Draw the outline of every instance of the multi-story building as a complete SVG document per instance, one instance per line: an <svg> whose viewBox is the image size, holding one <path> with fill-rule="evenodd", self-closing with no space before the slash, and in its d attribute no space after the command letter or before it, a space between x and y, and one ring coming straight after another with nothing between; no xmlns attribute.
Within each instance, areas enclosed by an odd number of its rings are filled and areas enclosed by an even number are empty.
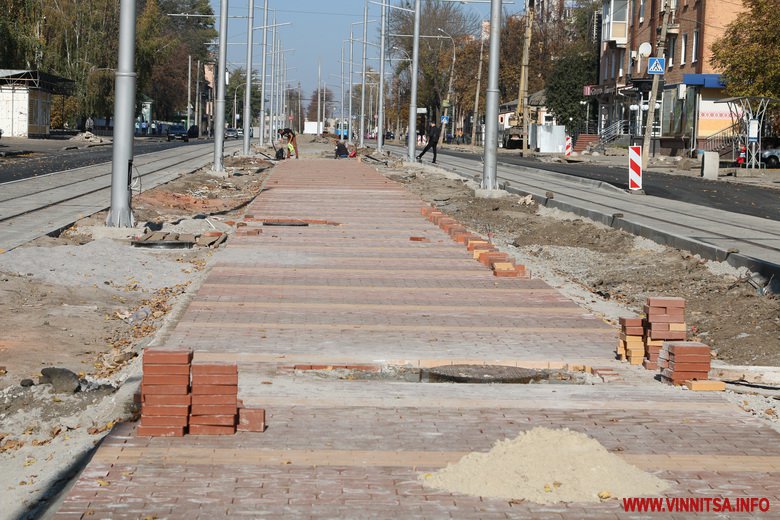
<svg viewBox="0 0 780 520"><path fill-rule="evenodd" d="M656 105L656 126L653 134L660 137L660 146L668 153L680 155L700 148L706 138L732 126L728 105L716 102L726 97L721 76L710 63L712 44L723 35L727 25L741 15L744 9L740 0L603 0L599 83L586 90L598 100L599 130L622 125L632 135L641 135L644 130L652 77L647 74L648 57L656 56L665 10L670 11L665 52L666 68Z"/></svg>

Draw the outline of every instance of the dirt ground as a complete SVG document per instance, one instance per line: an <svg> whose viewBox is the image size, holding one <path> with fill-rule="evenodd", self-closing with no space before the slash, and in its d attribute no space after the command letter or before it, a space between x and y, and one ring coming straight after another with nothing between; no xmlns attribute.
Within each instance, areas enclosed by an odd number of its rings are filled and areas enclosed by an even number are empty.
<svg viewBox="0 0 780 520"><path fill-rule="evenodd" d="M663 295L685 298L689 337L707 343L717 354L717 358L730 364L780 366L780 297L759 295L747 271L735 269L724 263L710 262L688 252L659 245L645 239L560 211L539 207L528 198L514 197L495 200L475 198L467 183L457 178L447 178L424 167L411 172L390 175L422 198L476 231L488 236L511 252L532 271L548 271L584 289L594 301L614 302L639 315L648 296ZM618 316L600 312L609 321L615 321Z"/></svg>
<svg viewBox="0 0 780 520"><path fill-rule="evenodd" d="M79 462L116 422L133 417L132 393L121 391L125 382L138 380L138 356L143 348L158 340L160 333L205 274L215 250L203 247L166 250L132 247L130 241L103 237L106 213L100 213L80 221L56 237L44 237L0 256L0 330L5 331L0 341L0 468L0 492L3 496L0 518L37 518L48 502L79 469ZM226 222L241 214L243 206L256 196L271 164L263 161L226 159L225 166L230 178L213 177L203 170L133 197L133 210L138 223L135 235L142 235L145 229L197 233L215 230L233 232ZM59 367L71 370L82 380L77 393L55 393L50 384L38 384L42 368Z"/></svg>
<svg viewBox="0 0 780 520"><path fill-rule="evenodd" d="M132 247L127 240L100 238L105 215L100 213L78 223L57 237L45 237L0 257L0 390L0 493L12 509L0 508L0 518L37 518L79 468L83 459L115 422L133 417L132 388L140 376L138 356L144 346L157 344L206 274L215 251L205 248L158 250ZM476 199L468 182L423 165L407 167L394 163L380 171L465 224L486 235L528 267L533 276L543 279L611 323L630 312L639 313L647 295L681 296L687 299L690 335L708 343L722 360L737 364L780 366L780 298L758 295L743 272L560 212L538 207L530 200L515 196L500 200ZM228 159L224 165L232 175L223 179L204 172L188 175L132 199L140 235L144 229L197 233L216 230L232 232L229 223L258 192L271 164L258 159ZM64 367L81 377L81 392L56 395L49 384L37 384L43 367ZM737 401L748 412L777 421L777 410L771 402L753 397ZM332 155L331 141L301 139L302 157L327 157ZM27 378L32 386L19 386Z"/></svg>

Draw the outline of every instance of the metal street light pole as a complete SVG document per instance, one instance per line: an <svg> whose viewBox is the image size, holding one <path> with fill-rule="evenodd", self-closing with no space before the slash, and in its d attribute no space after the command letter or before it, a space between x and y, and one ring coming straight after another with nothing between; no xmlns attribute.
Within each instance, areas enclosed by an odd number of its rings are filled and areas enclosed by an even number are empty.
<svg viewBox="0 0 780 520"><path fill-rule="evenodd" d="M488 83L486 95L486 125L484 151L483 171L481 187L486 190L494 190L498 187L496 181L498 130L499 72L500 46L501 12L501 0L491 0L490 37Z"/></svg>
<svg viewBox="0 0 780 520"><path fill-rule="evenodd" d="M136 75L134 69L135 58L136 10L135 0L120 0L120 22L118 68L115 74L115 115L114 144L112 152L112 172L111 207L105 224L110 227L132 227L134 223L131 207L131 194L130 185L133 157L133 138L134 130L133 113L135 105L135 89Z"/></svg>
<svg viewBox="0 0 780 520"><path fill-rule="evenodd" d="M269 90L269 123L268 144L273 144L274 138L274 93L275 87L276 67L275 63L276 57L277 42L276 37L276 27L273 27L271 34L271 53L270 76L269 81L270 85ZM273 25L276 25L276 15L274 15L273 21Z"/></svg>
<svg viewBox="0 0 780 520"><path fill-rule="evenodd" d="M454 74L454 68L456 60L456 47L454 38L448 33L441 28L437 28L437 30L447 36L451 40L453 53L448 87L448 102L444 112L445 119L448 118L449 112L449 108L452 103L452 89ZM441 136L442 142L444 141L446 134L446 124L443 124L444 131ZM454 128L454 109L453 111L453 130Z"/></svg>
<svg viewBox="0 0 780 520"><path fill-rule="evenodd" d="M380 22L381 26L380 33L380 72L378 108L378 120L377 151L382 154L385 135L384 112L385 74L386 15L387 6L383 3L382 8Z"/></svg>
<svg viewBox="0 0 780 520"><path fill-rule="evenodd" d="M344 67L345 41L342 42L341 57L341 80L340 84L341 102L341 120L339 126L339 137L342 141L344 138L344 115L345 117L344 108L344 96L345 92L344 83Z"/></svg>
<svg viewBox="0 0 780 520"><path fill-rule="evenodd" d="M227 56L228 0L221 0L220 28L219 37L219 54L217 70L215 72L217 79L217 89L214 107L214 161L213 170L220 173L224 171L223 162L224 132L225 106L225 71Z"/></svg>
<svg viewBox="0 0 780 520"><path fill-rule="evenodd" d="M243 155L249 155L250 147L251 110L252 67L253 36L254 32L254 0L249 0L248 12L247 41L246 90L245 95L243 129L244 127L243 146Z"/></svg>
<svg viewBox="0 0 780 520"><path fill-rule="evenodd" d="M480 37L481 41L479 59L479 64L476 89L473 120L471 138L471 145L476 144L476 130L478 122L479 106L482 73L483 53L485 38L484 31L481 29Z"/></svg>
<svg viewBox="0 0 780 520"><path fill-rule="evenodd" d="M363 39L362 68L361 104L360 117L360 130L359 145L362 149L364 146L365 128L365 99L367 64L367 35L368 13L368 0L365 0L363 27Z"/></svg>
<svg viewBox="0 0 780 520"><path fill-rule="evenodd" d="M200 60L197 60L196 77L196 86L195 117L196 123L197 133L196 137L200 137L201 133L201 107L200 84Z"/></svg>
<svg viewBox="0 0 780 520"><path fill-rule="evenodd" d="M191 69L192 59L191 55L188 55L188 79L187 102L187 107L186 128L189 132L190 124L190 118L191 96Z"/></svg>
<svg viewBox="0 0 780 520"><path fill-rule="evenodd" d="M259 142L261 146L264 144L266 124L265 123L265 118L266 78L267 46L268 18L268 0L264 0L263 31L263 45L262 43L263 55L261 69L261 102L260 111L261 115L260 122L260 129Z"/></svg>
<svg viewBox="0 0 780 520"><path fill-rule="evenodd" d="M409 114L408 153L408 160L412 163L415 159L416 153L416 122L417 100L417 80L419 65L419 48L421 5L420 0L415 0L414 31L412 62L411 88Z"/></svg>

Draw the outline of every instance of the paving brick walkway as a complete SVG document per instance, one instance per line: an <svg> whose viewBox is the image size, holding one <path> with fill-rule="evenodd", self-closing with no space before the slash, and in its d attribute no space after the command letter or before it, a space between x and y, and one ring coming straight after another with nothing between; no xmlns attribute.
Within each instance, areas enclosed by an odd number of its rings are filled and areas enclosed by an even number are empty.
<svg viewBox="0 0 780 520"><path fill-rule="evenodd" d="M439 229L420 216L421 201L366 166L351 161L301 160L277 165L264 191L247 210L247 229L262 228L261 235L233 237L169 338L167 346L193 348L196 360L238 361L240 396L246 404L266 407L268 431L221 437L136 438L133 424L122 424L109 435L60 508L55 518L519 518L582 519L639 518L623 511L618 502L545 506L455 495L424 488L417 479L420 472L438 468L470 451L488 451L496 440L514 436L535 426L565 427L588 434L631 463L674 482L667 497L767 497L780 509L780 435L716 395L685 392L655 382L648 372L610 362L618 331L581 309L538 279L496 278ZM590 385L462 385L428 384L389 379L338 379L347 372L303 370L311 366L398 365L421 367L463 362L512 364L537 367L581 365L617 366L623 381ZM261 225L270 218L321 221L305 227Z"/></svg>

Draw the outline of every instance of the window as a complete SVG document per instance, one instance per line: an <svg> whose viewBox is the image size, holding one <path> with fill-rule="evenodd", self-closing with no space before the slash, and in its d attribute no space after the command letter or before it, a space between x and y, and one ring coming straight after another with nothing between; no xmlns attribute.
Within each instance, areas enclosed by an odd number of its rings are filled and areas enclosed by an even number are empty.
<svg viewBox="0 0 780 520"><path fill-rule="evenodd" d="M618 76L623 78L624 74L624 70L625 50L623 49L619 49L618 52Z"/></svg>
<svg viewBox="0 0 780 520"><path fill-rule="evenodd" d="M698 48L699 38L699 30L694 30L693 37L691 49L691 63L696 63L697 61Z"/></svg>
<svg viewBox="0 0 780 520"><path fill-rule="evenodd" d="M676 49L676 37L669 37L667 44L666 54L667 60L667 67L674 67L674 57Z"/></svg>
<svg viewBox="0 0 780 520"><path fill-rule="evenodd" d="M683 33L681 41L680 54L680 65L684 65L686 62L687 43L688 35Z"/></svg>

